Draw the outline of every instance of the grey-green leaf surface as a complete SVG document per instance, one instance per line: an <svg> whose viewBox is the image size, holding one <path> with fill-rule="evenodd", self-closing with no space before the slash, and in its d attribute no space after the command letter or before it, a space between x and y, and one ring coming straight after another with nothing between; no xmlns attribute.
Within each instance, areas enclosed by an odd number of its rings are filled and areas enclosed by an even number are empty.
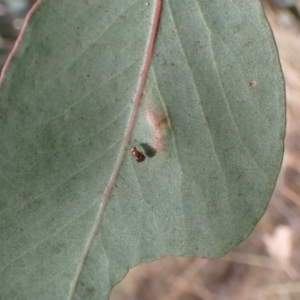
<svg viewBox="0 0 300 300"><path fill-rule="evenodd" d="M134 121L129 143L125 142L135 104L134 100L147 50L156 1L116 0L44 0L33 14L20 44L7 69L1 86L0 103L1 154L0 159L0 232L1 236L0 259L0 299L107 299L112 287L123 278L130 267L167 255L213 257L222 256L247 237L266 209L281 165L285 120L284 86L276 49L271 32L258 1L238 0L207 1L203 0L164 0L150 67ZM133 145L146 153L147 159L139 164L129 150Z"/></svg>

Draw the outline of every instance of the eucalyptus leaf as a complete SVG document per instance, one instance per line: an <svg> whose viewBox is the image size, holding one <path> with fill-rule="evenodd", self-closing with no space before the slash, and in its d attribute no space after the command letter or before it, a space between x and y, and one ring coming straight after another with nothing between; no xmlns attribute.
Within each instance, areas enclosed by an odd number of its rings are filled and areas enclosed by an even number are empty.
<svg viewBox="0 0 300 300"><path fill-rule="evenodd" d="M43 0L35 11L5 73L0 92L1 155L0 160L0 231L1 237L0 258L0 299L107 299L113 286L120 281L131 267L168 255L216 258L225 254L246 238L264 213L276 182L282 159L285 120L284 84L274 40L259 1L237 0L206 1L202 0L163 0L153 53L148 49L159 1L113 0L59 0ZM131 147L146 155L145 161L138 162ZM143 68L150 52L152 59L146 74Z"/></svg>

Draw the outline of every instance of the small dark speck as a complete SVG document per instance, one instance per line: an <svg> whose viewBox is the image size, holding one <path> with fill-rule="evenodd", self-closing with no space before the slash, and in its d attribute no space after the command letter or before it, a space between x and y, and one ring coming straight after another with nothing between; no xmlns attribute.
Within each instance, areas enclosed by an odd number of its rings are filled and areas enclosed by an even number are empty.
<svg viewBox="0 0 300 300"><path fill-rule="evenodd" d="M85 75L88 77L90 77L90 74Z"/></svg>
<svg viewBox="0 0 300 300"><path fill-rule="evenodd" d="M23 195L22 193L22 197L24 200L28 200L30 198L31 194L32 193L24 193Z"/></svg>
<svg viewBox="0 0 300 300"><path fill-rule="evenodd" d="M255 80L251 80L253 81L250 81L249 85L251 86L249 87L254 87L258 84L257 83Z"/></svg>

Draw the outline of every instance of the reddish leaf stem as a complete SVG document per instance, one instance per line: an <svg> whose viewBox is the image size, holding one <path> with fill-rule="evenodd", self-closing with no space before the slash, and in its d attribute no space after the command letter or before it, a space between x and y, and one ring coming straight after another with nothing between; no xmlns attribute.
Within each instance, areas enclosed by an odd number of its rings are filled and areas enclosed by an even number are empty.
<svg viewBox="0 0 300 300"><path fill-rule="evenodd" d="M39 5L40 5L41 1L42 0L37 0L33 6L31 8L25 17L23 25L18 37L14 44L13 48L7 58L1 72L0 79L0 87L2 84L2 82L6 71L8 66L18 47L21 41L25 31L27 27L27 25L32 15Z"/></svg>
<svg viewBox="0 0 300 300"><path fill-rule="evenodd" d="M95 222L88 240L79 265L72 285L70 291L68 299L71 299L75 291L85 260L95 236L97 230L99 226L108 198L115 183L116 178L123 160L126 146L127 146L131 136L138 107L145 82L151 59L154 46L155 38L158 26L161 9L162 0L156 0L149 38L146 49L146 53L144 61L141 70L140 74L140 78L134 99L133 104L133 108L129 120L128 126L124 138L122 145L120 154L117 161L107 187L103 195L103 200L100 205L99 211L96 218Z"/></svg>

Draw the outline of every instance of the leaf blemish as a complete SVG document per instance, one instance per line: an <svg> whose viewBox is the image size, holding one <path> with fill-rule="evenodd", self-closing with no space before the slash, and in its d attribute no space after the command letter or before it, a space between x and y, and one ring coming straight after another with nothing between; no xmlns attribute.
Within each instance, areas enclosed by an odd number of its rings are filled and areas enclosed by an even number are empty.
<svg viewBox="0 0 300 300"><path fill-rule="evenodd" d="M146 116L147 120L151 126L152 127L153 137L152 145L156 152L160 153L164 151L163 143L163 139L167 132L168 125L168 121L167 114L165 110L154 106L149 102L151 101L146 100ZM145 95L145 96L147 100L147 95Z"/></svg>

